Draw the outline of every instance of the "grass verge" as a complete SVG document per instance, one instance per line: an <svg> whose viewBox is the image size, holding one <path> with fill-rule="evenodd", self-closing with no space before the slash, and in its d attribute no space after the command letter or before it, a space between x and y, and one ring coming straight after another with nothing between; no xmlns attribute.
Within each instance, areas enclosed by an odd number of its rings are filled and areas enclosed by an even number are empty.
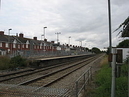
<svg viewBox="0 0 129 97"><path fill-rule="evenodd" d="M101 70L98 71L97 74L96 73L92 84L94 84L94 86L91 91L86 94L89 94L85 96L88 97L111 97L111 81L112 79L111 74L112 70L111 72L111 67L109 67L107 60L106 62L107 58L106 56L102 61L101 63L103 63L99 66L101 66ZM121 72L120 77L116 78L116 89L115 91L116 97L127 97L127 64L125 64L121 66Z"/></svg>

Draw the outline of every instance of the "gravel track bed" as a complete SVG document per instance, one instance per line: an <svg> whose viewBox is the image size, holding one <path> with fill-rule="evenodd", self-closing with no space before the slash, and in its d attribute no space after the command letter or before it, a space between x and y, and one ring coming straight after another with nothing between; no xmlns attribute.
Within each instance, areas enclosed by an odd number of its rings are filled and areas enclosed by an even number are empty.
<svg viewBox="0 0 129 97"><path fill-rule="evenodd" d="M71 92L72 90L71 95L75 92L75 82L78 78L78 77L82 75L84 71L85 72L91 65L92 67L92 75L94 73L99 69L101 68L98 68L98 67L103 56L102 54L101 56L99 56L96 60L92 62L80 69L75 72L74 72L71 74L67 76L59 81L57 82L59 83L55 83L50 86L50 87L55 88L60 88L69 89Z"/></svg>
<svg viewBox="0 0 129 97"><path fill-rule="evenodd" d="M75 63L73 67L70 67L66 69L59 72L57 72L57 73L43 79L39 80L35 82L30 83L29 85L32 86L44 86L44 84L46 84L55 80L56 79L57 79L70 72L77 69L78 68L79 68L90 62L90 61L94 59L90 58L92 59L88 58L91 60L84 59L88 61L81 63L80 63L76 65L75 66Z"/></svg>
<svg viewBox="0 0 129 97"><path fill-rule="evenodd" d="M71 63L71 64L67 62L67 65L65 65L54 68L46 70L36 73L29 75L17 78L12 79L7 81L2 82L2 83L7 84L18 84L24 82L28 80L30 80L36 77L38 77L42 75L44 75L48 73L52 72L59 69L72 65L74 63ZM23 73L21 74L17 74L15 75L20 75L25 74L27 73ZM10 76L5 77L7 78ZM28 73L29 73L29 72L28 71ZM14 76L14 75L13 74L13 76Z"/></svg>
<svg viewBox="0 0 129 97"><path fill-rule="evenodd" d="M65 70L63 70L57 73L46 78L40 80L31 84L28 85L33 86L41 86L48 83L48 82L52 82L51 81L60 77L63 75L64 75L69 72L85 64L79 64L79 65L69 68Z"/></svg>
<svg viewBox="0 0 129 97"><path fill-rule="evenodd" d="M94 61L90 63L87 65L86 65L82 68L81 68L75 72L74 72L62 79L56 83L55 83L48 87L49 88L50 86L50 88L65 89L69 89L70 91L70 96L67 97L75 97L74 93L75 91L75 82L78 78L81 74L82 76L82 73L86 71L91 65L92 67L92 73L94 73L99 69L101 68L98 68L101 60L103 56L101 54L101 57L99 57ZM22 81L26 78L26 80L32 79L32 78L43 75L44 73L48 73L46 70L45 72L41 72L28 76L27 75L24 79L24 77L21 78L16 80L17 79L11 80L10 79L10 83L12 80L12 82L17 81L13 84L16 84L18 80L19 80L18 84L22 82L24 82ZM53 71L57 70L57 68L56 68L54 68ZM62 68L60 67L58 68L58 69ZM53 72L51 71L49 70L49 72ZM8 80L7 82L10 84ZM52 96L50 97L55 97L53 96ZM60 75L62 75L61 73ZM9 95L8 97L10 97Z"/></svg>

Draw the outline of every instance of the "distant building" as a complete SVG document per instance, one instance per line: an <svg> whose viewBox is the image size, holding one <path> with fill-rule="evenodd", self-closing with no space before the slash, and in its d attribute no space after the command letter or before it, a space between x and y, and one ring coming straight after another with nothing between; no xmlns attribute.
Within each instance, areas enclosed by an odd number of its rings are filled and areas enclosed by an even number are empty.
<svg viewBox="0 0 129 97"><path fill-rule="evenodd" d="M0 55L12 55L10 56L22 55L31 56L29 55L44 54L46 52L57 52L55 51L59 52L57 51L69 52L71 51L73 53L77 53L79 51L85 51L85 48L77 46L74 46L70 45L70 47L67 43L67 45L62 44L64 45L60 45L60 43L54 43L54 41L49 42L49 41L46 40L48 39L44 39L44 41L42 40L38 40L37 37L33 37L33 39L27 38L25 38L23 33L18 34L20 35L17 34L16 36L12 36L6 35L5 36L4 31L0 31Z"/></svg>

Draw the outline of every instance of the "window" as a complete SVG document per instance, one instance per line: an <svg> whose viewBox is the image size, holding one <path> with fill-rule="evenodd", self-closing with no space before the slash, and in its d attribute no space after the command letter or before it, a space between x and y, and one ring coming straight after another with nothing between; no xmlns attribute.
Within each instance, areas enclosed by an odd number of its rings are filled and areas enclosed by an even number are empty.
<svg viewBox="0 0 129 97"><path fill-rule="evenodd" d="M20 49L20 45L18 45L19 50Z"/></svg>
<svg viewBox="0 0 129 97"><path fill-rule="evenodd" d="M34 49L36 49L36 45L35 44Z"/></svg>
<svg viewBox="0 0 129 97"><path fill-rule="evenodd" d="M22 48L24 48L24 44L23 43Z"/></svg>
<svg viewBox="0 0 129 97"><path fill-rule="evenodd" d="M26 44L26 48L28 48L28 44Z"/></svg>
<svg viewBox="0 0 129 97"><path fill-rule="evenodd" d="M29 48L29 41L27 39L26 44L26 48Z"/></svg>
<svg viewBox="0 0 129 97"><path fill-rule="evenodd" d="M40 44L40 49L42 49L42 46Z"/></svg>
<svg viewBox="0 0 129 97"><path fill-rule="evenodd" d="M7 44L6 42L5 47L8 48L9 46L8 42Z"/></svg>
<svg viewBox="0 0 129 97"><path fill-rule="evenodd" d="M40 49L42 49L42 42L40 45Z"/></svg>
<svg viewBox="0 0 129 97"><path fill-rule="evenodd" d="M16 48L16 44L14 42L13 44L13 48Z"/></svg>
<svg viewBox="0 0 129 97"><path fill-rule="evenodd" d="M0 47L2 47L2 43L0 41Z"/></svg>

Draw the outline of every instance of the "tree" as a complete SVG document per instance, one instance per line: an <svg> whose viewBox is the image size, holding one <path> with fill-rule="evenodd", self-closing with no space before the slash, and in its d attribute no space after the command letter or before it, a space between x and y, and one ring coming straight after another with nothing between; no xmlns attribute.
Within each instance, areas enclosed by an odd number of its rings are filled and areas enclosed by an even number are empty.
<svg viewBox="0 0 129 97"><path fill-rule="evenodd" d="M129 37L129 15L128 18L117 28L114 32L121 28L122 27L124 28L121 30L120 31L118 34L122 33L121 34L121 37Z"/></svg>
<svg viewBox="0 0 129 97"><path fill-rule="evenodd" d="M93 47L91 51L97 54L102 52L99 50L101 49L99 49L95 47Z"/></svg>
<svg viewBox="0 0 129 97"><path fill-rule="evenodd" d="M127 39L123 41L118 44L117 47L121 48L125 48L129 47L129 40Z"/></svg>

